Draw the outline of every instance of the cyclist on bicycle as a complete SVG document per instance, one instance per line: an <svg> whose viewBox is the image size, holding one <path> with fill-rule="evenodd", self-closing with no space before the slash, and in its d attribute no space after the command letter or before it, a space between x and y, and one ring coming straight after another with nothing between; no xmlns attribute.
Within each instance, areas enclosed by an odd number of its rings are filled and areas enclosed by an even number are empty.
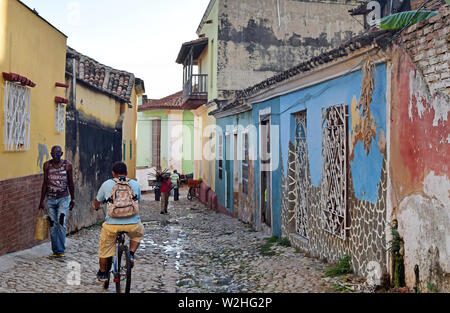
<svg viewBox="0 0 450 313"><path fill-rule="evenodd" d="M108 203L108 208L105 221L102 226L99 244L99 262L100 268L97 274L98 281L104 282L108 280L111 261L115 253L117 232L126 232L130 239L130 254L132 267L134 264L134 255L139 246L144 234L144 227L140 219L137 203L141 201L141 191L138 181L127 179L127 165L122 162L118 162L113 165L112 172L114 179L110 179L104 182L98 192L97 196L92 205L93 210L98 211L102 203ZM116 198L113 194L130 194L129 202L134 204L130 206L129 212L117 214L109 210ZM118 192L119 186L124 186L125 190L131 186L132 190L122 193ZM116 207L123 208L123 205ZM120 199L116 201L125 201Z"/></svg>

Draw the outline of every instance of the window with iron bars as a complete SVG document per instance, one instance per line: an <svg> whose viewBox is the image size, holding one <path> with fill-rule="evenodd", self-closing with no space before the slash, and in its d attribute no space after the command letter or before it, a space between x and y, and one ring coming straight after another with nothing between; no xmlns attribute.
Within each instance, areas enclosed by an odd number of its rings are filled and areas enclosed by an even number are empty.
<svg viewBox="0 0 450 313"><path fill-rule="evenodd" d="M24 151L30 149L30 128L31 110L30 106L31 96L30 88L21 85L17 83L5 82L4 103L4 146L6 151Z"/></svg>
<svg viewBox="0 0 450 313"><path fill-rule="evenodd" d="M64 132L65 128L65 105L62 103L56 103L55 122L55 127L57 132Z"/></svg>
<svg viewBox="0 0 450 313"><path fill-rule="evenodd" d="M348 193L347 188L348 175L347 171L348 161L348 150L347 146L348 138L348 108L343 104L322 109L322 171L323 175L321 205L322 209L321 222L322 228L326 231L344 240L347 238L349 220L347 195Z"/></svg>

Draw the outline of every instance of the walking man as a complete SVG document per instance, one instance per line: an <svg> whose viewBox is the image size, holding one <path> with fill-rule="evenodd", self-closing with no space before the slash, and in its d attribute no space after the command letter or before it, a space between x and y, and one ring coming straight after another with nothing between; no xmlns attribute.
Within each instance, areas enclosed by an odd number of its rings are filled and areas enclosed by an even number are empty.
<svg viewBox="0 0 450 313"><path fill-rule="evenodd" d="M179 191L180 181L180 177L176 169L175 169L173 173L170 177L172 186L173 186L174 190L174 201L179 201Z"/></svg>
<svg viewBox="0 0 450 313"><path fill-rule="evenodd" d="M61 258L65 258L66 228L66 219L69 209L72 210L75 204L73 174L72 164L66 160L62 160L63 152L61 146L54 146L51 150L52 160L45 162L43 167L44 175L44 181L42 186L41 197L39 206L39 210L47 209L47 213L49 217L50 227L50 235L53 254L49 256L50 259ZM44 202L47 196L47 203Z"/></svg>
<svg viewBox="0 0 450 313"><path fill-rule="evenodd" d="M98 192L97 196L91 208L97 211L102 203L108 203L108 208L105 221L100 235L99 250L99 264L100 268L97 274L98 281L104 282L108 280L112 259L115 253L115 245L118 232L126 232L130 239L130 256L133 267L135 253L139 246L144 234L144 227L140 219L138 202L141 202L141 190L138 182L127 178L127 165L122 162L118 162L113 165L112 172L113 178L104 182Z"/></svg>
<svg viewBox="0 0 450 313"><path fill-rule="evenodd" d="M163 174L161 181L161 187L160 185L161 195L161 214L167 214L168 212L167 207L168 209L168 204L171 188L171 184L170 175L168 174Z"/></svg>

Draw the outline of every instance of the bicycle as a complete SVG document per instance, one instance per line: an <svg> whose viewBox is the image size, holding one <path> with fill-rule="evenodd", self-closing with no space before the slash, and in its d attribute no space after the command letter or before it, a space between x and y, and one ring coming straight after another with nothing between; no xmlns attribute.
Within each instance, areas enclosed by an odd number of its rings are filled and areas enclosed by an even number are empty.
<svg viewBox="0 0 450 313"><path fill-rule="evenodd" d="M131 260L128 246L125 243L125 236L126 232L119 232L116 239L117 245L116 253L109 262L107 270L108 276L108 280L104 284L104 288L106 291L109 287L110 279L110 272L112 267L113 281L116 286L116 293L129 293L131 284L131 270L132 272ZM120 282L125 282L124 286Z"/></svg>

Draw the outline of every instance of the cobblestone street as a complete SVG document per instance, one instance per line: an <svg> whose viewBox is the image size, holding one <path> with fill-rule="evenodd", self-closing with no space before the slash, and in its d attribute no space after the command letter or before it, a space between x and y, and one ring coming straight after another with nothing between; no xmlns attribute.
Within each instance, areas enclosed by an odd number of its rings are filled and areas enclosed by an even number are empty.
<svg viewBox="0 0 450 313"><path fill-rule="evenodd" d="M160 215L159 202L153 201L153 193L145 194L141 209L142 220L145 226L145 237L136 255L136 264L133 270L131 292L158 293L186 293L197 292L201 293L222 292L228 293L241 292L336 292L329 278L323 278L323 270L327 265L318 260L306 257L296 249L275 243L264 250L260 248L267 242L265 236L236 219L208 210L198 202L186 201L186 190L182 191L179 202L169 201L169 215ZM96 225L69 236L67 242L66 259L62 261L52 261L46 258L51 253L50 244L46 243L32 249L0 257L0 292L73 293L98 293L115 291L113 283L106 292L96 280L95 275L98 269L97 256L98 242L101 226ZM80 284L73 283L73 261L80 263L81 273Z"/></svg>

